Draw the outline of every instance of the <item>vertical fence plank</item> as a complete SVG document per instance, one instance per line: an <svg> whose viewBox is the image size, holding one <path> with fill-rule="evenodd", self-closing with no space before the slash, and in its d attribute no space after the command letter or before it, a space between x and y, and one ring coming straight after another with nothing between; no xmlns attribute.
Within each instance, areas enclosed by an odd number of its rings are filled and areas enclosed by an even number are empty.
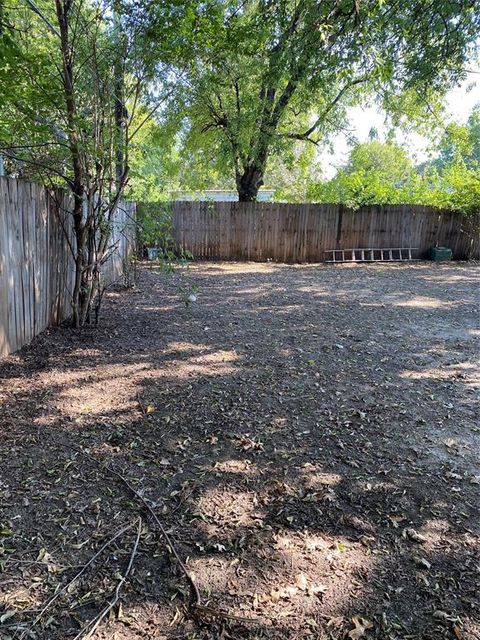
<svg viewBox="0 0 480 640"><path fill-rule="evenodd" d="M48 326L65 320L71 314L71 296L74 278L74 258L68 242L75 242L70 213L71 201L63 192L58 192L53 199L44 187L24 181L1 177L0 182L0 357L16 351ZM126 212L135 213L134 205L121 203L115 222L114 240L119 240L119 254L112 256L106 272L106 285L116 279L121 271L124 257L130 253L134 244L135 234L134 227L127 224L128 218Z"/></svg>
<svg viewBox="0 0 480 640"><path fill-rule="evenodd" d="M8 252L8 237L6 195L7 183L5 178L0 177L0 357L7 355L11 350L9 324L9 298L8 293L11 285L10 280L10 266Z"/></svg>
<svg viewBox="0 0 480 640"><path fill-rule="evenodd" d="M326 251L333 249L418 247L421 256L426 256L430 247L438 243L450 246L457 258L480 258L480 238L471 236L475 228L474 222L459 215L422 206L405 205L365 207L355 212L340 205L295 205L279 203L237 203L178 202L173 205L173 236L176 243L199 259L272 260L284 262L311 262L324 260ZM70 315L74 273L74 260L65 232L74 247L74 235L69 212L71 201L64 193L58 193L55 200L40 186L0 177L0 356L16 350L49 325L60 322ZM111 256L104 267L104 283L108 284L122 276L123 258L130 254L134 242L135 230L129 219L136 214L134 205L122 203L115 217L112 241L118 243L118 251Z"/></svg>
<svg viewBox="0 0 480 640"><path fill-rule="evenodd" d="M192 253L196 259L267 260L290 263L323 261L326 252L333 249L418 248L420 257L426 257L429 248L437 243L451 246L456 258L479 257L480 241L467 232L472 225L466 223L462 216L417 205L395 205L387 206L373 205L353 211L341 205L224 202L214 203L184 201L174 203L173 235L177 244Z"/></svg>

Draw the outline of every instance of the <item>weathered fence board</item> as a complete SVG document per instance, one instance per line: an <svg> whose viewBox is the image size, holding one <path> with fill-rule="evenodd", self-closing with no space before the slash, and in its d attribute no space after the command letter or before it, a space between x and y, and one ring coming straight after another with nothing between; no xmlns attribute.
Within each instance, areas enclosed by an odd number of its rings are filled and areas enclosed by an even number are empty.
<svg viewBox="0 0 480 640"><path fill-rule="evenodd" d="M70 202L65 193L57 192L53 198L44 187L28 182L0 177L0 357L17 350L46 328L61 322L71 315L71 298L74 282L74 261L71 249L74 245L74 235L69 212ZM121 202L115 215L111 244L112 252L102 268L103 284L110 284L122 276L123 261L133 249L135 204Z"/></svg>
<svg viewBox="0 0 480 640"><path fill-rule="evenodd" d="M173 233L177 245L191 252L196 259L214 259L264 261L269 260L290 263L324 261L326 251L334 249L405 247L415 247L419 249L415 257L426 257L431 247L437 244L450 246L456 259L480 259L480 237L472 220L459 214L418 205L367 206L354 211L340 205L288 204L281 203L195 202L174 202L173 211Z"/></svg>

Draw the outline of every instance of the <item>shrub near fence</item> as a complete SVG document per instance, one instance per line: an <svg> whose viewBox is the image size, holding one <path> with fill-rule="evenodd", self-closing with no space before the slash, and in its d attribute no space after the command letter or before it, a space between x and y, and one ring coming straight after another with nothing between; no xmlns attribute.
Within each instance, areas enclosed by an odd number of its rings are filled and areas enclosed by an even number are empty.
<svg viewBox="0 0 480 640"><path fill-rule="evenodd" d="M75 245L68 197L60 192L53 199L44 187L24 181L0 177L0 357L17 350L46 328L59 323L69 317L71 312L71 295L74 279L74 260L68 241ZM134 240L133 220L135 215L135 205L131 203L121 203L115 216L112 242L117 248L102 267L104 284L108 284L121 277L123 260L132 251Z"/></svg>
<svg viewBox="0 0 480 640"><path fill-rule="evenodd" d="M354 211L341 205L217 202L181 202L173 203L173 235L178 246L191 252L196 259L211 259L261 261L270 260L288 263L317 262L325 260L325 252L334 249L407 247L418 248L417 257L427 257L431 246L446 245L452 248L454 259L480 258L480 240L477 230L479 221L459 214L416 205L367 206Z"/></svg>

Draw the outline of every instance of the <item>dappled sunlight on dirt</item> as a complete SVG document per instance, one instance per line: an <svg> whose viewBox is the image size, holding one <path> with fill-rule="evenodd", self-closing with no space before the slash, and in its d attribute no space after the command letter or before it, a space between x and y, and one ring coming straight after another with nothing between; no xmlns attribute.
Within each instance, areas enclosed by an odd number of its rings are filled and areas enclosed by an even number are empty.
<svg viewBox="0 0 480 640"><path fill-rule="evenodd" d="M430 282L436 284L444 284L448 285L455 284L478 284L480 279L478 273L470 269L468 265L458 266L458 271L455 273L448 269L448 266L442 266L445 270L443 275L441 270L439 275L435 274L421 275L422 279L426 282Z"/></svg>
<svg viewBox="0 0 480 640"><path fill-rule="evenodd" d="M11 638L16 626L35 640L71 640L108 602L129 560L139 515L143 521L132 572L121 591L121 605L99 629L95 640L345 640L354 629L353 616L361 616L368 623L361 640L475 640L480 637L477 579L480 556L480 433L474 381L478 371L478 296L476 267L463 264L322 265L294 266L251 264L196 264L169 277L159 269L142 269L138 291L108 293L101 326L73 332L64 327L50 330L0 365L0 503L0 621L0 638ZM205 609L188 613L189 585L151 518L122 478L155 510L198 586ZM96 561L32 624L42 606L69 582L103 545L108 545ZM198 287L197 302L185 308L178 291L186 279Z"/></svg>
<svg viewBox="0 0 480 640"><path fill-rule="evenodd" d="M221 489L217 488L211 488L202 495L197 502L197 506L201 517L209 518L212 525L208 535L212 535L213 531L218 535L222 536L230 527L246 526L263 524L264 516L261 511L258 499L254 493L234 491L228 490L226 487Z"/></svg>
<svg viewBox="0 0 480 640"><path fill-rule="evenodd" d="M259 473L257 465L253 464L249 459L242 460L238 460L232 459L231 460L219 461L214 464L214 469L222 473L229 473L240 474L248 476L253 476Z"/></svg>
<svg viewBox="0 0 480 640"><path fill-rule="evenodd" d="M411 307L425 309L436 309L450 306L454 304L453 302L448 303L440 299L423 296L415 296L404 300L396 298L393 302L393 306L406 307Z"/></svg>
<svg viewBox="0 0 480 640"><path fill-rule="evenodd" d="M195 353L209 352L211 347L207 344L187 342L170 341L164 350L165 353L182 355L186 353L187 355Z"/></svg>
<svg viewBox="0 0 480 640"><path fill-rule="evenodd" d="M461 362L457 361L445 363L442 362L442 367L431 368L421 370L405 371L400 373L401 377L419 378L426 377L430 377L442 379L456 378L463 379L469 374L475 375L478 371L478 366L472 361L467 361ZM439 348L428 350L424 353L428 353L440 360L440 358L447 358L451 360L452 357L451 350Z"/></svg>
<svg viewBox="0 0 480 640"><path fill-rule="evenodd" d="M44 388L51 389L53 385L58 391L55 396L55 408L79 424L87 416L101 416L114 409L124 412L135 412L141 409L137 396L138 386L146 379L167 379L171 382L176 378L181 379L199 376L215 376L235 373L235 369L232 365L239 359L234 351L226 350L213 351L205 345L192 345L188 343L171 343L161 352L167 356L164 367L155 367L149 362L109 364L104 364L91 367L85 366L75 371L67 369L56 370L50 374L44 384ZM77 357L87 359L95 355L88 351L77 350ZM46 424L45 415L36 419L36 424Z"/></svg>
<svg viewBox="0 0 480 640"><path fill-rule="evenodd" d="M310 463L305 463L301 469L299 470L302 475L303 481L306 487L310 489L321 489L326 486L333 486L338 485L341 481L343 477L339 474L322 472L318 466Z"/></svg>

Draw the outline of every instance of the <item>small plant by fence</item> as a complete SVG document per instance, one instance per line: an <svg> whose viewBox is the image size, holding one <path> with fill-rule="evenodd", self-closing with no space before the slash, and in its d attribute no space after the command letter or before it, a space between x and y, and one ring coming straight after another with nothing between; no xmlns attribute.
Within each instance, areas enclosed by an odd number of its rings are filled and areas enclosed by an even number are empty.
<svg viewBox="0 0 480 640"><path fill-rule="evenodd" d="M0 177L0 357L17 350L46 328L59 323L69 317L71 312L71 297L74 279L74 261L70 246L75 241L68 209L70 205L68 198L60 192L53 199L44 187L28 182ZM103 284L107 285L122 277L123 263L133 250L135 232L133 222L135 215L135 203L120 203L113 224L111 243L112 250L108 259L102 267Z"/></svg>
<svg viewBox="0 0 480 640"><path fill-rule="evenodd" d="M367 206L354 211L341 205L217 202L175 202L173 209L173 237L180 248L192 253L195 259L210 259L263 261L270 260L288 263L317 262L327 260L325 253L333 250L378 249L393 247L417 247L416 257L427 257L431 246L444 245L451 247L455 259L478 259L480 255L480 238L478 234L478 221L462 215L418 205Z"/></svg>

